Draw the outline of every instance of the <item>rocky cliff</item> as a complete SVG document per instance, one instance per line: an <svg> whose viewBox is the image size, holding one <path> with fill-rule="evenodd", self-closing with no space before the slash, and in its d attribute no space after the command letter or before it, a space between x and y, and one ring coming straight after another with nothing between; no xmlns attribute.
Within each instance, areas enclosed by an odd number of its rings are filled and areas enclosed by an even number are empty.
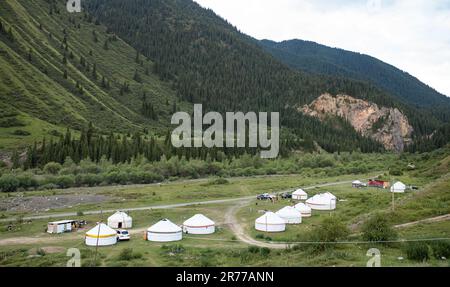
<svg viewBox="0 0 450 287"><path fill-rule="evenodd" d="M409 123L408 119L402 112L395 108L380 107L376 104L346 95L341 95L333 96L329 94L323 94L309 105L299 108L300 111L311 116L317 117L322 120L328 116L337 116L346 119L355 129L363 135L373 138L383 144L386 149L396 151L401 151L412 141L411 136L413 129Z"/></svg>

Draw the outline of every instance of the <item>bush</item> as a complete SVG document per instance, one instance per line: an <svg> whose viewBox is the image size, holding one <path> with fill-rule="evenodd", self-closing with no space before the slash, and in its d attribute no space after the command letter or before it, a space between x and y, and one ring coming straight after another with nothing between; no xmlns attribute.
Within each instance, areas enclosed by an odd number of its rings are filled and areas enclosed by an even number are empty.
<svg viewBox="0 0 450 287"><path fill-rule="evenodd" d="M0 178L0 190L3 192L15 192L20 187L20 183L18 179L15 176L8 174L4 175L3 174Z"/></svg>
<svg viewBox="0 0 450 287"><path fill-rule="evenodd" d="M28 136L32 134L28 132L23 130L16 130L11 134L19 136Z"/></svg>
<svg viewBox="0 0 450 287"><path fill-rule="evenodd" d="M409 260L419 261L421 262L425 261L429 259L429 247L426 243L420 242L411 242L406 245L405 249L406 255Z"/></svg>
<svg viewBox="0 0 450 287"><path fill-rule="evenodd" d="M386 241L395 239L397 236L396 232L390 226L386 217L380 214L376 214L364 223L362 227L363 239L367 241Z"/></svg>
<svg viewBox="0 0 450 287"><path fill-rule="evenodd" d="M135 259L139 259L143 257L141 253L139 253L133 252L133 249L131 248L126 248L122 250L119 255L119 260L124 261L130 261Z"/></svg>
<svg viewBox="0 0 450 287"><path fill-rule="evenodd" d="M54 162L48 162L44 167L44 171L45 173L55 175L59 173L62 168L62 165L58 163Z"/></svg>
<svg viewBox="0 0 450 287"><path fill-rule="evenodd" d="M450 242L446 241L439 241L435 242L431 245L433 252L434 257L437 259L441 259L444 257L448 259L450 258Z"/></svg>
<svg viewBox="0 0 450 287"><path fill-rule="evenodd" d="M73 176L60 176L55 178L55 183L58 187L62 189L71 187L73 186L75 181Z"/></svg>
<svg viewBox="0 0 450 287"><path fill-rule="evenodd" d="M389 174L393 176L401 176L403 175L403 171L399 169L395 168L391 168L393 169L390 169Z"/></svg>
<svg viewBox="0 0 450 287"><path fill-rule="evenodd" d="M335 245L331 244L327 244L325 243L332 242L336 242L339 240L344 239L349 235L349 231L346 225L339 218L333 217L327 217L316 227L312 231L310 236L312 241L317 242L321 242L326 244L319 243L312 245L313 251L322 251L331 248Z"/></svg>

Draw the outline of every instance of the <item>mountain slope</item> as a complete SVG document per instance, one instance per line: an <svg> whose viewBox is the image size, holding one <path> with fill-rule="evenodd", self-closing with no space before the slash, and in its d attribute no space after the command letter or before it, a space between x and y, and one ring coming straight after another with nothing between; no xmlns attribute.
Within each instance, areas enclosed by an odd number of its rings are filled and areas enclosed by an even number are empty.
<svg viewBox="0 0 450 287"><path fill-rule="evenodd" d="M375 58L365 55L336 48L332 48L312 42L299 40L293 40L280 42L276 42L268 40L263 40L259 42L261 46L275 57L292 68L311 73L345 77L369 82L382 89L406 103L416 107L429 109L442 120L450 121L450 99L421 82L413 76Z"/></svg>
<svg viewBox="0 0 450 287"><path fill-rule="evenodd" d="M151 125L155 130L169 124L171 110L176 98L174 92L167 83L161 82L153 72L153 63L141 55L137 60L137 51L113 34L109 32L86 14L70 14L66 12L63 3L59 1L27 0L6 0L0 2L0 106L11 113L1 116L0 123L24 120L20 123L3 124L0 136L5 135L1 143L6 147L14 143L14 137L11 133L18 129L28 131L31 135L18 137L17 141L30 142L38 137L49 136L49 132L61 130L64 126L80 130L90 122L105 132L113 131L125 133L143 129ZM35 126L39 121L45 128L35 130L28 127ZM150 115L144 111L144 106L158 112ZM144 92L146 105L143 104Z"/></svg>
<svg viewBox="0 0 450 287"><path fill-rule="evenodd" d="M180 99L195 103L204 103L205 110L226 111L280 111L284 126L292 129L302 138L312 138L317 141L330 136L323 145L331 144L327 150L332 151L359 148L364 140L354 131L349 134L344 133L337 128L338 123L320 123L316 119L304 116L291 107L308 104L324 93L345 94L364 99L382 106L395 107L406 113L417 134L429 134L439 125L437 121L417 109L362 81L319 75L293 70L278 61L261 48L255 40L243 34L211 11L202 8L191 0L131 0L127 1L115 0L87 0L86 7L100 22L155 62L155 70L163 79L173 82ZM327 128L317 128L327 124Z"/></svg>

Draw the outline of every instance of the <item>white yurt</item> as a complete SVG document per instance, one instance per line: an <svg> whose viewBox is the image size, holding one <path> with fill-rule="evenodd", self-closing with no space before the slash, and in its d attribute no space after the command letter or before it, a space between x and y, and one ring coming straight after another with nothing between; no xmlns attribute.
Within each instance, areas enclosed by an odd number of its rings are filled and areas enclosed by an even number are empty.
<svg viewBox="0 0 450 287"><path fill-rule="evenodd" d="M294 207L300 212L302 217L311 217L312 213L312 209L306 204L302 202L297 204Z"/></svg>
<svg viewBox="0 0 450 287"><path fill-rule="evenodd" d="M406 189L406 185L401 182L396 182L391 188L391 192L396 193L404 193Z"/></svg>
<svg viewBox="0 0 450 287"><path fill-rule="evenodd" d="M281 232L285 231L286 227L286 225L285 220L280 217L274 213L272 212L266 212L264 215L255 220L255 229L259 231L270 232Z"/></svg>
<svg viewBox="0 0 450 287"><path fill-rule="evenodd" d="M85 241L86 245L91 246L106 246L113 245L117 243L117 235L116 231L105 224L100 222L97 226L85 233Z"/></svg>
<svg viewBox="0 0 450 287"><path fill-rule="evenodd" d="M163 219L149 228L148 227L147 234L147 240L157 242L165 242L178 241L182 239L182 229L178 226L167 219Z"/></svg>
<svg viewBox="0 0 450 287"><path fill-rule="evenodd" d="M331 193L329 192L324 193L325 195L332 199L337 200L337 197Z"/></svg>
<svg viewBox="0 0 450 287"><path fill-rule="evenodd" d="M336 198L334 195L327 193L323 193L325 194L318 194L307 200L306 203L313 210L332 210L336 209Z"/></svg>
<svg viewBox="0 0 450 287"><path fill-rule="evenodd" d="M308 197L307 193L302 189L298 189L292 193L292 199L297 200L306 200Z"/></svg>
<svg viewBox="0 0 450 287"><path fill-rule="evenodd" d="M302 221L302 215L300 211L291 206L287 206L283 208L276 212L276 216L277 215L283 219L284 219L286 224L300 224Z"/></svg>
<svg viewBox="0 0 450 287"><path fill-rule="evenodd" d="M197 214L187 220L183 223L183 232L184 232L188 234L211 234L215 232L215 222L210 219L207 217L201 214Z"/></svg>
<svg viewBox="0 0 450 287"><path fill-rule="evenodd" d="M131 217L127 214L126 213L121 211L117 211L117 212L110 216L107 221L109 227L114 228L120 229L123 228L125 229L132 228L132 217Z"/></svg>

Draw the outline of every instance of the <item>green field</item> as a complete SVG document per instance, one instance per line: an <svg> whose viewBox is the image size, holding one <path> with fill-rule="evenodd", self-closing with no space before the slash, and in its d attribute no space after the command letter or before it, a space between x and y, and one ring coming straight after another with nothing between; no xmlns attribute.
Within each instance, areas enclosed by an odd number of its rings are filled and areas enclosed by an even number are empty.
<svg viewBox="0 0 450 287"><path fill-rule="evenodd" d="M408 258L406 242L385 244L379 243L361 243L361 227L368 218L377 213L385 214L391 226L450 213L450 183L448 170L441 168L449 163L445 153L417 162L418 169L405 172L400 176L383 175L391 180L401 180L409 185L417 185L420 189L395 196L395 210L392 210L392 196L388 191L379 189L353 189L346 181L357 179L362 180L384 172L377 171L371 174L347 175L331 177L321 176L288 175L230 178L221 185L211 179L181 180L159 184L109 187L75 188L63 190L35 191L1 194L2 201L16 197L21 199L74 195L102 195L115 199L104 203L86 203L75 206L35 212L2 211L0 230L0 266L64 266L69 258L65 255L68 248L79 248L82 252L82 266L301 266L365 266L369 258L366 254L369 248L378 248L381 253L381 266L449 266L450 262L436 255L436 242L425 242L430 254L427 261L419 261ZM294 204L289 199L273 203L251 199L257 194L266 192L276 193L300 187L307 187L326 183L333 183L336 185L307 189L310 196L327 190L338 196L337 210L330 212L313 212L313 217L304 219L302 225L288 225L286 232L274 234L263 234L254 230L254 220L261 215L262 210L276 211L284 206ZM190 203L234 198L238 201L137 211L130 211L134 224L131 242L119 242L116 246L99 248L99 254L95 263L94 249L84 246L84 232L100 221L106 221L110 213L83 215L81 211L116 209L157 206L180 203ZM217 231L214 235L185 236L182 241L165 244L144 241L143 236L146 229L160 219L167 218L178 224L197 213L202 213L213 219L217 225ZM309 244L297 244L310 241L309 235L326 219L330 217L337 218L349 228L350 232L345 242L319 252L310 250ZM54 214L62 212L80 212L72 218L88 220L88 227L77 232L60 235L45 234L47 219L12 221L7 218ZM440 221L412 225L405 228L395 228L399 240L450 238L450 221ZM239 240L230 224L242 224L245 234L263 243L291 242L290 247L285 249L272 249L253 247ZM239 223L230 223L226 214L240 203L235 215ZM68 219L64 216L51 219Z"/></svg>

